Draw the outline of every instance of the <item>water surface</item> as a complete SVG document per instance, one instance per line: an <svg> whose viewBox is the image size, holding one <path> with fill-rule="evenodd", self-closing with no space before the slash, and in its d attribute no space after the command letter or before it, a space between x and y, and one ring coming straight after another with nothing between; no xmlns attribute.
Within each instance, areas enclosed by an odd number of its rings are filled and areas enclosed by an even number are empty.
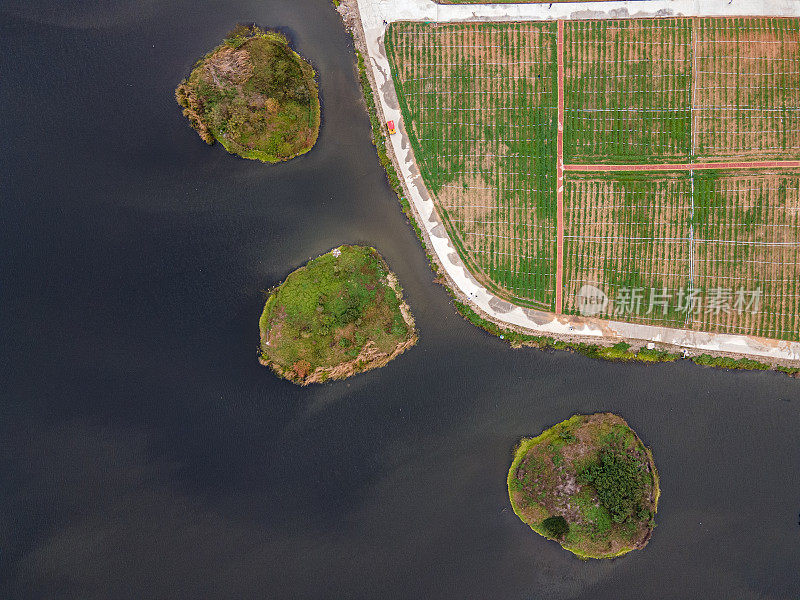
<svg viewBox="0 0 800 600"><path fill-rule="evenodd" d="M723 372L680 363L651 367L600 362L567 353L515 350L461 320L434 276L378 165L360 98L349 38L327 0L60 2L7 0L0 9L2 256L0 263L3 345L0 402L0 598L31 598L438 598L790 598L800 592L800 478L800 388L797 381L776 374ZM647 548L618 560L585 563L527 529L510 509L504 480L515 442L579 412L619 412L654 451L663 492L654 535ZM399 277L419 324L420 344L384 368L342 382L301 389L278 379L256 361L263 292L305 261L341 243L375 244ZM194 62L240 20L281 27L320 73L324 123L318 146L306 156L275 167L236 158L203 143L181 116L172 91Z"/></svg>

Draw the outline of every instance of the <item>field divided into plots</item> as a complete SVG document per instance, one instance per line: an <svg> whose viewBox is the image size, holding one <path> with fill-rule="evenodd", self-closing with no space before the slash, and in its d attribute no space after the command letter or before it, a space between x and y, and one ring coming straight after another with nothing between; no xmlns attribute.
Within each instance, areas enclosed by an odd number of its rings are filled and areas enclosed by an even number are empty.
<svg viewBox="0 0 800 600"><path fill-rule="evenodd" d="M753 19L734 18L730 19L698 19L695 24L695 51L696 59L695 82L695 154L702 158L715 159L766 158L789 159L800 157L800 22L796 19L766 18Z"/></svg>
<svg viewBox="0 0 800 600"><path fill-rule="evenodd" d="M413 148L427 186L463 258L485 285L520 304L552 309L554 304L555 253L556 245L555 154L557 106L556 23L485 24L480 23L433 26L419 23L394 23L387 33L386 48L392 62L395 85Z"/></svg>
<svg viewBox="0 0 800 600"><path fill-rule="evenodd" d="M566 163L621 163L686 162L691 156L691 139L692 27L689 19L649 19L639 20L565 22L564 48L565 82L564 159Z"/></svg>
<svg viewBox="0 0 800 600"><path fill-rule="evenodd" d="M584 284L594 284L607 294L610 301L600 317L650 324L796 340L800 339L800 170L793 168L692 170L690 164L706 161L800 160L800 21L796 19L671 19L564 22L564 162L573 169L565 173L563 200L563 313L577 314L575 295ZM557 256L556 131L558 114L557 23L392 24L385 40L405 126L424 179L459 254L479 280L499 296L522 306L554 309ZM575 165L632 165L619 172L588 172ZM685 163L686 169L672 172L652 170L667 163ZM749 313L754 298L745 294L757 293L757 312ZM687 297L691 290L699 292L696 305ZM710 308L709 297L715 295L719 310Z"/></svg>
<svg viewBox="0 0 800 600"><path fill-rule="evenodd" d="M565 182L564 313L579 314L575 299L582 285L591 284L607 293L609 304L597 316L647 324L796 340L800 327L800 171L775 173L761 170L694 172L693 188L689 172L667 173L646 172L570 173Z"/></svg>

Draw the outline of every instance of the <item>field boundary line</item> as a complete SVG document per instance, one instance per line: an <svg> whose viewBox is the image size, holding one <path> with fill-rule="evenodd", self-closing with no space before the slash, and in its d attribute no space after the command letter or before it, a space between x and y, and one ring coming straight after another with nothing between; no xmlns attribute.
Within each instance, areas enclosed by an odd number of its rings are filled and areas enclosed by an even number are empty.
<svg viewBox="0 0 800 600"><path fill-rule="evenodd" d="M690 98L690 160L694 163L696 144L696 87L698 75L697 64L697 51L696 47L698 22L697 17L692 17L690 21L691 25L691 32L692 76ZM690 198L691 204L689 224L690 239L689 244L689 285L694 289L695 265L695 243L694 234L695 200L694 167L690 171ZM688 310L683 324L687 325L693 321L693 316Z"/></svg>
<svg viewBox="0 0 800 600"><path fill-rule="evenodd" d="M724 162L680 163L645 164L563 164L563 171L605 172L620 171L683 171L729 169L765 169L770 168L785 169L800 168L800 160L788 160L786 161L746 161Z"/></svg>
<svg viewBox="0 0 800 600"><path fill-rule="evenodd" d="M557 210L557 242L556 246L557 260L555 291L555 314L562 314L563 304L563 273L564 243L564 206L563 202L564 184L564 165L563 150L564 116L564 62L563 58L564 34L564 20L558 20L557 51L558 70L557 75L558 103L557 132L556 190Z"/></svg>

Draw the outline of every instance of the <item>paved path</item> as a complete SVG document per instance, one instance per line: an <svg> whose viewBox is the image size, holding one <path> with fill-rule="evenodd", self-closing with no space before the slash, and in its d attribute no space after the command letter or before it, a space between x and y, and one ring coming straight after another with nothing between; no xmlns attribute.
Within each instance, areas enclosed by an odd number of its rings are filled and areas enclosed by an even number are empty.
<svg viewBox="0 0 800 600"><path fill-rule="evenodd" d="M441 5L428 0L358 0L363 25L366 29L385 20L389 22L401 20L432 21L461 21L492 20L497 21L593 18L618 18L628 16L642 17L655 16L791 16L800 17L800 3L796 0L734 0L729 4L727 0L623 0L603 2L558 2L551 5L545 2L536 4L483 4ZM372 19L369 23L364 17Z"/></svg>
<svg viewBox="0 0 800 600"><path fill-rule="evenodd" d="M446 233L416 165L399 106L383 41L387 22L402 20L430 21L535 20L581 18L607 18L628 16L765 15L800 17L800 2L793 0L734 0L730 5L722 0L654 0L648 1L572 3L506 5L439 5L427 0L357 0L369 57L368 63L376 83L376 97L385 118L398 124L398 133L389 138L408 192L408 197L429 242L428 250L436 255L460 296L466 298L473 307L496 321L539 335L571 336L588 342L604 338L621 338L652 341L689 348L695 351L713 351L744 354L764 359L800 361L800 343L771 340L738 335L704 333L680 329L560 315L515 306L495 296L479 283L465 266Z"/></svg>

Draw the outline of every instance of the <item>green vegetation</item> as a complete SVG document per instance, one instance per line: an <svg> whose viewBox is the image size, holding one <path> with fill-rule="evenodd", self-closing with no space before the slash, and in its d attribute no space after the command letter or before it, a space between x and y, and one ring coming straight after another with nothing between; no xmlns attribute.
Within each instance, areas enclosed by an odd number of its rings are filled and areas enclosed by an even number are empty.
<svg viewBox="0 0 800 600"><path fill-rule="evenodd" d="M795 159L800 158L800 131L797 126L800 110L797 100L797 91L800 86L797 39L800 22L797 18L765 17L733 17L729 18L698 18L694 21L696 76L694 88L695 124L695 154L706 159ZM731 32L735 32L738 43L731 43Z"/></svg>
<svg viewBox="0 0 800 600"><path fill-rule="evenodd" d="M565 217L564 264L564 313L581 314L576 304L578 291L586 283L594 284L608 296L609 304L596 317L680 328L686 324L686 313L679 310L678 298L681 290L693 286L689 241L692 221L691 198L691 185L689 173L658 173L637 171L606 173L572 173L565 179L564 194ZM665 305L649 307L650 298L666 298ZM638 290L639 300L633 301L631 290ZM653 288L662 296L652 295Z"/></svg>
<svg viewBox="0 0 800 600"><path fill-rule="evenodd" d="M580 314L575 302L579 288L589 281L607 293L609 304L597 317L681 328L691 323L704 331L751 335L794 341L800 340L800 318L796 300L800 291L800 264L796 260L798 249L786 241L799 240L800 214L789 208L800 201L799 172L789 168L778 173L760 169L735 171L715 170L679 173L629 172L601 173L572 172L565 180L564 313ZM746 303L751 291L760 290L759 309L754 313L736 305L739 289ZM689 320L685 304L680 308L681 294L692 287L698 290L698 301ZM617 299L638 288L641 298L637 310L618 304ZM707 310L707 304L714 293L727 293L727 304L718 311ZM668 302L668 307L647 306L654 291ZM614 198L605 207L604 198Z"/></svg>
<svg viewBox="0 0 800 600"><path fill-rule="evenodd" d="M517 449L507 479L510 500L515 513L536 532L548 538L557 540L566 549L583 558L611 558L645 546L652 532L660 493L658 477L651 453L621 417L608 413L600 413L592 415L577 415L547 430L535 438L522 440Z"/></svg>
<svg viewBox="0 0 800 600"><path fill-rule="evenodd" d="M569 530L569 525L564 517L560 516L553 516L555 517L550 517L544 520L541 525L548 533L552 537L556 539L561 539Z"/></svg>
<svg viewBox="0 0 800 600"><path fill-rule="evenodd" d="M581 471L579 475L579 483L593 485L595 489L601 504L611 515L613 522L620 523L635 517L641 509L642 493L646 483L639 464L629 453L612 448L604 448L600 453L600 460Z"/></svg>
<svg viewBox="0 0 800 600"><path fill-rule="evenodd" d="M208 144L218 141L230 152L248 158L272 163L287 160L309 151L316 142L320 124L320 106L314 69L289 47L288 41L282 34L252 26L240 25L217 47L197 63L189 76L176 88L176 97L191 125Z"/></svg>
<svg viewBox="0 0 800 600"><path fill-rule="evenodd" d="M800 341L800 313L798 302L800 294L800 261L797 256L800 245L800 213L796 208L800 203L800 170L782 169L778 172L764 170L706 171L694 173L694 228L696 255L696 285L706 291L720 287L728 289L731 296L729 305L735 305L737 290L760 290L760 306L756 313L717 314L704 312L694 315L703 330L755 335L769 338Z"/></svg>
<svg viewBox="0 0 800 600"><path fill-rule="evenodd" d="M260 358L263 364L271 366L279 375L301 384L344 378L355 373L382 366L415 343L417 339L414 323L395 277L375 249L356 246L343 246L311 261L305 266L295 271L270 294L260 320L261 342Z"/></svg>

